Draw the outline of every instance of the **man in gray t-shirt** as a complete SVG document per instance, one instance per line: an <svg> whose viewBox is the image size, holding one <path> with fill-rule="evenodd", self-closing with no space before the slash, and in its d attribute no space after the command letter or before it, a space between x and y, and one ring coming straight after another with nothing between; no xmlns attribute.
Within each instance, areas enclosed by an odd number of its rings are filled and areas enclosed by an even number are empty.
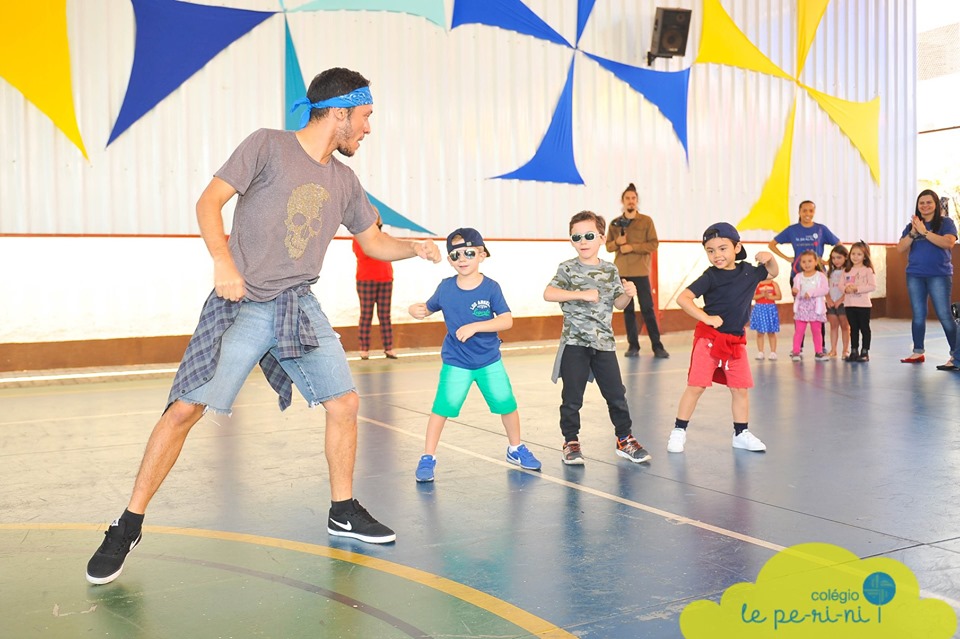
<svg viewBox="0 0 960 639"><path fill-rule="evenodd" d="M282 291L299 284L316 282L326 250L342 223L354 236L375 224L377 216L353 171L333 156L324 164L311 158L300 143L297 132L260 129L243 141L215 176L239 194L228 248L238 270L244 274L246 299L261 302L275 298Z"/></svg>
<svg viewBox="0 0 960 639"><path fill-rule="evenodd" d="M300 105L309 107L302 130L292 132L259 129L239 146L207 186L196 205L200 232L214 262L214 287L179 368L166 408L149 439L127 510L106 530L105 539L87 565L87 581L105 585L120 575L127 554L140 542L143 517L147 506L176 460L187 435L206 409L227 413L251 369L258 363L280 397L281 410L290 404L291 385L296 385L311 406L323 405L326 413L325 451L330 473L331 506L327 524L329 533L372 543L394 542L396 533L376 520L352 496L359 401L341 344L309 287L317 281L327 248L341 224L351 232L367 255L386 262L418 256L438 263L441 255L433 242L401 241L382 233L375 223L377 216L352 170L333 157L334 150L351 157L370 130L369 119L373 109L368 80L354 71L335 67L316 76ZM225 235L222 208L235 195L239 195L229 243Z"/></svg>

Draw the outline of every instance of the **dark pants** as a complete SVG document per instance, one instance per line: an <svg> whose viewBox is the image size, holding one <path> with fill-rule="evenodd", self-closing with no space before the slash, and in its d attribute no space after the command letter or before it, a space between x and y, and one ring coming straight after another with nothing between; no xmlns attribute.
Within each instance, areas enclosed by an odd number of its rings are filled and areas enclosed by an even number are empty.
<svg viewBox="0 0 960 639"><path fill-rule="evenodd" d="M565 345L560 366L560 375L562 379L562 402L560 408L560 426L565 441L577 441L580 428L580 411L586 386L591 372L603 397L607 401L608 412L618 438L625 437L630 434L632 425L616 353L615 351L599 351L593 348L573 345Z"/></svg>
<svg viewBox="0 0 960 639"><path fill-rule="evenodd" d="M372 320L375 305L376 307L380 329L381 338L384 350L390 352L393 348L393 333L390 313L393 282L389 281L382 282L376 281L362 280L357 282L357 290L360 303L360 316L358 326L358 334L359 350L364 351L369 351Z"/></svg>
<svg viewBox="0 0 960 639"><path fill-rule="evenodd" d="M645 324L653 347L662 346L659 328L657 322L649 276L635 276L623 278L635 284L637 291L637 301L640 307L641 321L640 329ZM634 301L632 297L628 305L623 310L624 320L629 348L639 349L639 331L634 306Z"/></svg>
<svg viewBox="0 0 960 639"><path fill-rule="evenodd" d="M845 306L846 315L848 319L850 330L850 342L851 352L856 352L861 350L865 351L869 350L871 343L871 332L870 325L871 307L855 307ZM862 348L861 345L861 333L862 335Z"/></svg>

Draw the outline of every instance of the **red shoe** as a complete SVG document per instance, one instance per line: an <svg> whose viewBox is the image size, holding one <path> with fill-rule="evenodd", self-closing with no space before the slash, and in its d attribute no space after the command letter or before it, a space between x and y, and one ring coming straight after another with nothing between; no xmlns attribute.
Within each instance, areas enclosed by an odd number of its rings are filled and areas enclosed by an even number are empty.
<svg viewBox="0 0 960 639"><path fill-rule="evenodd" d="M913 356L906 358L900 359L901 363L916 364L922 363L926 360L924 354L920 354L917 356Z"/></svg>

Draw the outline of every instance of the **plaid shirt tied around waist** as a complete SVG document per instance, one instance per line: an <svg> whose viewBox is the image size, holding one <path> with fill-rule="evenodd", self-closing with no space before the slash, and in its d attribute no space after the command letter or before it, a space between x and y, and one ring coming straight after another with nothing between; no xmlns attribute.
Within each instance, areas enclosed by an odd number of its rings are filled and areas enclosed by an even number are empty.
<svg viewBox="0 0 960 639"><path fill-rule="evenodd" d="M201 386L211 379L217 367L223 335L236 319L242 304L255 302L235 302L218 297L214 291L208 297L202 310L198 326L189 343L174 380L168 399L167 406L183 396ZM319 343L309 318L299 307L298 298L312 293L310 286L306 284L285 290L275 300L275 331L278 358L268 351L261 359L259 364L269 384L278 395L278 401L281 412L292 404L292 381L280 364L281 360L298 358L318 347Z"/></svg>

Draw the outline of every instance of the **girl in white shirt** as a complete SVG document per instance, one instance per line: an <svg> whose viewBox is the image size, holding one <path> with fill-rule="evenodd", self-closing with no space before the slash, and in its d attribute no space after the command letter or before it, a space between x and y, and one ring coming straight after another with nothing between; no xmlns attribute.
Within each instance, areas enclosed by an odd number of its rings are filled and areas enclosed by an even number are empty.
<svg viewBox="0 0 960 639"><path fill-rule="evenodd" d="M791 359L796 362L800 362L803 336L808 324L811 328L814 344L815 357L817 361L827 360L827 356L823 348L823 325L826 321L826 307L825 298L829 290L829 285L826 277L823 273L819 257L812 249L801 253L798 261L800 270L794 278L792 288L794 296L794 319L795 329Z"/></svg>

